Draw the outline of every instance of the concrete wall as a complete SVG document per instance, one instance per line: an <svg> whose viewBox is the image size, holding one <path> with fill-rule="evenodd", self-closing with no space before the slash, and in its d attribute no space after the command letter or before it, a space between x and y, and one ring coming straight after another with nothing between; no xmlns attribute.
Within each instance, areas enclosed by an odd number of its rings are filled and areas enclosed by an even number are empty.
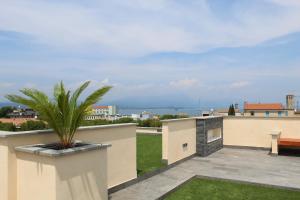
<svg viewBox="0 0 300 200"><path fill-rule="evenodd" d="M136 166L136 124L121 124L119 125L111 125L88 127L84 127L79 129L75 139L95 143L108 143L112 145L108 150L108 184L109 188L136 178L137 177ZM17 133L0 132L0 194L1 200L17 200L17 191L16 193L17 183L17 159L14 147L19 146L43 143L49 143L58 141L57 136L51 131L31 131L29 132L15 132Z"/></svg>
<svg viewBox="0 0 300 200"><path fill-rule="evenodd" d="M242 116L240 117L234 116L236 117L223 117L223 140L216 140L210 143L205 143L206 139L205 138L201 144L198 140L195 145L196 137L196 120L199 121L198 130L200 126L201 119L209 121L209 117L206 119L205 117L184 119L168 120L163 120L163 159L168 161L168 164L173 163L189 156L195 154L197 150L205 150L204 153L197 152L200 155L207 155L219 149L224 145L233 146L253 147L264 148L271 148L272 140L271 134L275 131L281 132L281 138L291 138L300 139L300 117L284 117L280 118L276 117L246 117ZM213 129L218 127L222 127L222 119L221 121L216 118L212 117L213 121L210 125L205 128L209 129ZM184 144L187 144L187 148L184 148ZM208 131L204 131L205 134ZM203 148L207 146L207 149Z"/></svg>
<svg viewBox="0 0 300 200"><path fill-rule="evenodd" d="M163 160L167 160L168 165L190 156L196 153L196 118L189 118L185 119L165 120L163 122L163 131L162 135L163 145Z"/></svg>
<svg viewBox="0 0 300 200"><path fill-rule="evenodd" d="M17 152L17 173L18 177L17 190L17 199L20 200L86 200L107 200L107 149L97 150L58 157L44 156L20 152Z"/></svg>
<svg viewBox="0 0 300 200"><path fill-rule="evenodd" d="M300 139L300 118L295 117L295 118L290 117L286 118L282 118L274 117L275 118L267 117L225 117L223 122L224 138L224 145L226 145L256 147L271 148L271 135L272 131L281 131L281 138L295 138Z"/></svg>
<svg viewBox="0 0 300 200"><path fill-rule="evenodd" d="M109 188L115 186L133 179L137 177L136 156L136 127L135 123L130 125L111 125L99 129L95 129L92 127L86 129L81 130L75 139L78 139L83 141L87 141L95 143L108 143L112 145L112 147L108 149L108 184Z"/></svg>
<svg viewBox="0 0 300 200"><path fill-rule="evenodd" d="M0 140L0 200L8 200L8 192L7 188L8 180L8 173L7 175L8 169L8 161L7 163L8 157L8 148L5 147L6 143L5 142Z"/></svg>

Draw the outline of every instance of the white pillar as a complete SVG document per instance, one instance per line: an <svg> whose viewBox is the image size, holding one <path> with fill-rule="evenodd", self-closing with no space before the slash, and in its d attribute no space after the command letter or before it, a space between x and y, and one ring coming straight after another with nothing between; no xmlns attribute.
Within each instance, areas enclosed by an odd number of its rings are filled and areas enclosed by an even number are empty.
<svg viewBox="0 0 300 200"><path fill-rule="evenodd" d="M271 136L271 154L274 155L278 155L278 141L280 137L281 133L281 131L277 130L276 131L272 131Z"/></svg>

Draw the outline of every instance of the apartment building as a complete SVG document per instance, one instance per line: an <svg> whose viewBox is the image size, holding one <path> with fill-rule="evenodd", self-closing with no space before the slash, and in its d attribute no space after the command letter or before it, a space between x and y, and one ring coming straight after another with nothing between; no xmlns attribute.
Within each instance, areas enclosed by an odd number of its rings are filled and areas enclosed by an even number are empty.
<svg viewBox="0 0 300 200"><path fill-rule="evenodd" d="M244 116L248 116L265 117L286 117L294 115L294 110L285 109L283 105L280 103L249 103L245 102L244 107Z"/></svg>
<svg viewBox="0 0 300 200"><path fill-rule="evenodd" d="M106 116L117 115L118 113L118 111L117 106L113 105L109 105L111 106L94 106L93 109L93 115L99 115Z"/></svg>

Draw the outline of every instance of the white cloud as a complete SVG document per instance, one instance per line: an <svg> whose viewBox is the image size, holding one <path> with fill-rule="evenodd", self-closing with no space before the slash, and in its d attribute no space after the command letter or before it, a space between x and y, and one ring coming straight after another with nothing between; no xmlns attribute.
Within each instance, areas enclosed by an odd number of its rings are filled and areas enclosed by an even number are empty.
<svg viewBox="0 0 300 200"><path fill-rule="evenodd" d="M249 86L251 83L248 81L237 81L239 82L234 82L229 85L229 88L234 89L239 89Z"/></svg>
<svg viewBox="0 0 300 200"><path fill-rule="evenodd" d="M10 82L0 82L0 89L5 89L13 87L15 84Z"/></svg>
<svg viewBox="0 0 300 200"><path fill-rule="evenodd" d="M300 6L300 1L298 0L267 0L269 1L280 5L287 6Z"/></svg>
<svg viewBox="0 0 300 200"><path fill-rule="evenodd" d="M160 10L166 7L169 1L167 0L153 0L149 1L145 0L132 0L128 1L120 0L112 0L112 2L126 6L128 6L132 8L137 8L137 7L142 9L155 11Z"/></svg>
<svg viewBox="0 0 300 200"><path fill-rule="evenodd" d="M106 78L100 82L102 83L100 84L107 85L110 83L110 82L108 78Z"/></svg>
<svg viewBox="0 0 300 200"><path fill-rule="evenodd" d="M223 19L216 17L215 11L211 10L205 1L193 1L189 3L169 0L157 0L151 1L145 0L123 1L119 0L109 1L92 1L89 6L71 1L66 2L54 1L13 0L1 2L0 13L0 29L20 32L33 36L36 42L71 51L79 50L84 51L90 48L111 54L138 55L162 51L181 51L194 52L208 48L228 46L254 45L262 41L300 30L300 10L293 7L285 7L275 12L258 12L259 4L249 8L241 3L237 10L232 11L233 18ZM272 0L273 3L294 4L299 1L286 1Z"/></svg>
<svg viewBox="0 0 300 200"><path fill-rule="evenodd" d="M168 84L172 87L179 88L187 88L199 86L199 81L196 79L181 79L183 80L172 81Z"/></svg>
<svg viewBox="0 0 300 200"><path fill-rule="evenodd" d="M188 95L196 99L200 95L210 96L215 95L216 99L233 89L249 87L252 91L256 90L257 80L267 80L275 84L283 76L291 82L299 76L299 64L292 70L289 64L281 68L268 64L269 59L250 67L244 64L243 58L228 55L211 62L209 52L207 62L192 63L186 63L179 58L174 57L174 62L169 63L158 56L157 63L137 63L135 58L141 55L163 51L196 52L212 48L249 45L255 45L263 41L294 32L300 30L300 8L293 5L300 1L265 0L266 4L259 0L247 1L237 1L230 11L225 9L221 10L226 17L220 17L218 11L214 10L207 5L211 1L139 0L126 1L120 0L105 1L101 0L92 0L87 2L77 1L59 1L11 0L1 2L0 11L0 30L15 31L29 35L30 40L41 45L42 50L50 48L56 54L42 57L26 48L26 53L29 57L19 59L18 55L4 56L0 63L1 80L5 81L7 77L13 77L17 82L11 89L7 85L0 84L0 95L16 91L24 86L26 82L32 82L31 86L36 86L42 90L52 91L53 84L63 79L72 89L78 87L80 81L89 79L93 80L90 90L106 85L113 85L114 87L108 96L109 98L149 96L149 102L152 96L172 96L173 94ZM239 77L248 77L248 81L234 81ZM300 84L294 83L288 86L281 87L296 87ZM220 51L227 51L227 48L215 51L217 55ZM240 90L234 95L238 96L244 90ZM119 55L125 55L119 60ZM127 58L128 54L134 58ZM5 47L1 46L7 54ZM281 72L285 67L285 73Z"/></svg>

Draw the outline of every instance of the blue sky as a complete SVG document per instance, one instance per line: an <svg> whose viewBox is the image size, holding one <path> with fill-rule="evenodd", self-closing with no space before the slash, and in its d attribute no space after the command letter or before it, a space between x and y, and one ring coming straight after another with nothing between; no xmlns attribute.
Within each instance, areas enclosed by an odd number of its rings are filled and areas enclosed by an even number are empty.
<svg viewBox="0 0 300 200"><path fill-rule="evenodd" d="M93 80L90 90L105 85L111 85L115 88L106 96L103 103L116 103L123 106L197 106L199 102L203 106L224 106L230 103L248 101L260 102L269 101L284 101L284 95L288 93L300 94L300 1L296 0L191 0L187 1L171 0L112 0L108 1L96 0L82 1L70 0L60 1L13 0L1 2L0 13L0 101L5 101L3 96L8 93L17 93L18 89L25 87L35 87L50 93L54 84L63 79L68 87L74 88L86 80Z"/></svg>

